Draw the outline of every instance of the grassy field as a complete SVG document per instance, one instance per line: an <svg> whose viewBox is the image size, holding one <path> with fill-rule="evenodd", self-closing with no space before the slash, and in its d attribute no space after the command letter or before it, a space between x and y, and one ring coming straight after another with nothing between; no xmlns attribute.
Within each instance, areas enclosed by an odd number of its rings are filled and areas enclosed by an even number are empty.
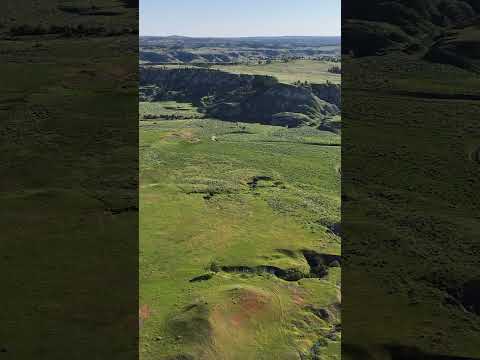
<svg viewBox="0 0 480 360"><path fill-rule="evenodd" d="M139 115L141 120L145 119L145 117L159 117L176 115L180 115L186 118L199 118L203 116L194 106L188 103L178 103L174 101L166 101L161 103L153 102L140 102L139 107Z"/></svg>
<svg viewBox="0 0 480 360"><path fill-rule="evenodd" d="M338 135L309 128L290 129L256 124L229 123L211 119L193 119L179 120L152 120L140 122L140 280L141 358L148 359L194 354L200 359L296 359L303 353L310 358L320 351L324 359L339 359L340 333L334 329L341 317L337 307L340 300L340 267L329 267L326 275L315 277L305 251L318 254L340 254L340 238L331 230L339 221L340 198L339 193L340 139ZM190 105L169 103L140 104L140 113L160 114L173 110L187 118L196 112ZM297 281L286 281L278 272L286 271L298 277ZM330 315L322 320L317 313L322 308Z"/></svg>
<svg viewBox="0 0 480 360"><path fill-rule="evenodd" d="M277 77L282 82L289 83L293 83L297 81L307 81L313 83L325 83L327 80L334 83L341 83L341 75L335 74L328 72L328 69L334 65L339 65L332 62L325 61L303 60L295 60L287 63L281 62L279 61L268 64L247 64L237 65L217 66L218 69L229 72L240 74L269 75Z"/></svg>
<svg viewBox="0 0 480 360"><path fill-rule="evenodd" d="M233 73L238 74L267 75L276 77L281 82L291 84L299 81L303 82L307 81L311 83L321 84L327 81L337 84L341 84L341 75L328 72L329 67L340 64L334 62L315 60L292 60L287 63L280 61L275 61L269 64L255 64L223 65L212 65L211 68ZM178 68L193 67L194 65L189 64L187 65L161 65L161 67L174 68Z"/></svg>
<svg viewBox="0 0 480 360"><path fill-rule="evenodd" d="M268 75L274 76L278 78L280 82L289 83L293 83L297 81L307 81L311 83L323 83L327 81L334 83L341 83L341 75L328 72L328 69L334 65L338 65L340 64L327 61L307 60L292 60L287 63L276 61L269 64L249 64L217 66L213 67L221 70L234 73L241 74Z"/></svg>

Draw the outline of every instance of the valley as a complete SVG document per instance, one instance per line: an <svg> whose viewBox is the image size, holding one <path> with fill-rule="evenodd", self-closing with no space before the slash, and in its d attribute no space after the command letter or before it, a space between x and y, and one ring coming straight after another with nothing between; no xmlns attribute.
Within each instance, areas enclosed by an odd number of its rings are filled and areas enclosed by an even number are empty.
<svg viewBox="0 0 480 360"><path fill-rule="evenodd" d="M226 69L227 65L140 65L140 254L141 358L147 359L340 359L341 319L340 163L341 123L338 80L334 83L323 79L306 85L307 72L295 73L300 60L283 62L272 60L272 64L240 65ZM322 73L312 66L312 79L321 79Z"/></svg>

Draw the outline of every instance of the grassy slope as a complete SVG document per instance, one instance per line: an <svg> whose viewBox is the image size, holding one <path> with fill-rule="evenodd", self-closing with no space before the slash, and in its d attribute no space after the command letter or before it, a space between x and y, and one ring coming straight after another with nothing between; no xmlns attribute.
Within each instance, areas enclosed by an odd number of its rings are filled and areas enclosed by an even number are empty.
<svg viewBox="0 0 480 360"><path fill-rule="evenodd" d="M339 220L339 146L315 146L308 143L339 144L339 136L310 129L287 129L251 124L235 124L203 119L174 121L141 121L140 143L141 157L141 301L144 317L141 333L142 358L152 359L162 355L186 352L199 353L206 359L297 359L299 350L305 353L331 327L304 308L307 303L325 307L338 301L339 271L334 268L326 279L304 279L298 282L288 282L267 274L261 276L219 272L206 282L189 283L189 279L207 273L210 264L240 266L270 265L308 271L308 265L299 250L310 249L327 253L340 253L339 239L325 230L324 226ZM269 175L272 179L252 190L247 183L255 175ZM322 351L334 358L339 355L339 342L328 341ZM185 312L185 305L206 303L202 314ZM205 332L203 341L194 338L197 332ZM140 104L151 113L153 105ZM164 107L158 103L158 113L164 113ZM290 256L278 249L291 250ZM209 193L214 195L209 200L203 198Z"/></svg>
<svg viewBox="0 0 480 360"><path fill-rule="evenodd" d="M479 130L472 122L479 110L478 101L421 98L416 92L421 92L445 95L478 94L479 75L447 65L434 64L396 53L385 56L355 59L353 69L365 69L365 73L354 73L350 69L348 61L343 64L349 79L344 79L344 86L349 92L349 106L343 110L346 115L352 109L363 121L358 122L351 118L344 125L344 141L352 144L345 168L349 169L349 180L344 183L343 192L347 200L344 205L350 221L343 245L345 251L355 254L344 271L348 276L344 292L344 313L349 315L349 335L344 339L377 354L379 359L389 358L381 347L393 345L415 347L424 352L478 358L478 318L459 306L447 304L447 295L441 284L460 284L478 276L477 234L480 224L472 215L478 212L478 198L474 196L478 188L478 164L472 155L478 148ZM370 162L371 157L384 159L385 167L378 167L378 161ZM394 94L395 90L405 92L402 96ZM397 175L411 172L407 178ZM363 84L363 90L358 90L357 83Z"/></svg>

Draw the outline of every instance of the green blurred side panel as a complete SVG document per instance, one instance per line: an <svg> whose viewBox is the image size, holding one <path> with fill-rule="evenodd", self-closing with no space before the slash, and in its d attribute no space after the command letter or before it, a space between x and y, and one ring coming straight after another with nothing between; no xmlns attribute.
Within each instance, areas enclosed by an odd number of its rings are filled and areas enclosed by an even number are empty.
<svg viewBox="0 0 480 360"><path fill-rule="evenodd" d="M0 204L0 282L2 289L0 304L0 359L135 359L137 355L138 317L138 124L137 120L138 106L138 9L116 0L88 1L5 1L0 20Z"/></svg>
<svg viewBox="0 0 480 360"><path fill-rule="evenodd" d="M343 147L342 160L342 222L344 262L342 268L343 291L342 295L343 359L480 359L480 220L480 164L479 160L480 138L480 57L479 2L474 0L456 1L423 0L401 1L359 1L343 0L342 65Z"/></svg>

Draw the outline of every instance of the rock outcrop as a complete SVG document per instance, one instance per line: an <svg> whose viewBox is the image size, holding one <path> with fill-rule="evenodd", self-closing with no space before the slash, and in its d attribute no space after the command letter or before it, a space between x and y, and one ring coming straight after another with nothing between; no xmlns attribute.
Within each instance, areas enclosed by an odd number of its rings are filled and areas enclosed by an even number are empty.
<svg viewBox="0 0 480 360"><path fill-rule="evenodd" d="M314 84L310 87L305 87L280 83L275 77L258 75L243 75L233 74L216 70L193 68L159 68L145 67L140 69L140 84L143 88L141 96L155 100L174 100L191 102L198 106L209 116L229 121L257 122L261 123L295 127L303 125L311 125L320 124L323 119L339 114L340 98L340 86L333 84Z"/></svg>

